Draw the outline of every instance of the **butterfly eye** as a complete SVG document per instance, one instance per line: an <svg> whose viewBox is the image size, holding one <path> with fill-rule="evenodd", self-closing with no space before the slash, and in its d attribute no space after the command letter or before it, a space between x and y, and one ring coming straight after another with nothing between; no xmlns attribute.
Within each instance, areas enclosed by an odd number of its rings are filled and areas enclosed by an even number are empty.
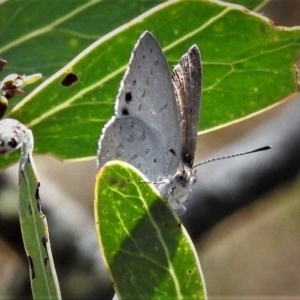
<svg viewBox="0 0 300 300"><path fill-rule="evenodd" d="M176 182L182 185L184 185L187 178L186 174L187 175L188 174L184 171L186 170L179 170L181 171L177 171L174 175L174 178Z"/></svg>

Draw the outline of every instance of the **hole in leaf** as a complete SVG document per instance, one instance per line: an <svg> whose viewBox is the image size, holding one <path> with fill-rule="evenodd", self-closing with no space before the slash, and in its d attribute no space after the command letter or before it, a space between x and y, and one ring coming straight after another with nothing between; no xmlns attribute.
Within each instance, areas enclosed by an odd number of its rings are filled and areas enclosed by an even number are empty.
<svg viewBox="0 0 300 300"><path fill-rule="evenodd" d="M78 77L75 73L71 73L71 72L67 74L64 78L61 83L62 85L68 87L75 83L77 80L78 82Z"/></svg>

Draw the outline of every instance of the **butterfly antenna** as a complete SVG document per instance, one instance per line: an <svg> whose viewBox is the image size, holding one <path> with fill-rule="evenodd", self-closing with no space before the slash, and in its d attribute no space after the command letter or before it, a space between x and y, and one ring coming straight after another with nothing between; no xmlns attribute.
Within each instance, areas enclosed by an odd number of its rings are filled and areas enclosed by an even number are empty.
<svg viewBox="0 0 300 300"><path fill-rule="evenodd" d="M268 146L261 147L253 150L248 151L235 154L219 157L206 160L199 163L193 166L193 169L201 165L208 163L225 159L241 156L250 154L254 153L271 149L272 147L268 145Z"/></svg>

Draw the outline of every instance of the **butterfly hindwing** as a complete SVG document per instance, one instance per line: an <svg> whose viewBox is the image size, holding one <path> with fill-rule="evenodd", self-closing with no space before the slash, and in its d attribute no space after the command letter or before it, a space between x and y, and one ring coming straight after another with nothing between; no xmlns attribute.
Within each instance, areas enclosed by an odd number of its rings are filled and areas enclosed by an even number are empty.
<svg viewBox="0 0 300 300"><path fill-rule="evenodd" d="M188 167L192 169L196 145L198 126L201 98L201 93L202 73L200 52L197 46L193 45L186 54L183 55L179 62L174 68L172 75L172 82L177 105L181 139L182 142L181 147L182 162Z"/></svg>

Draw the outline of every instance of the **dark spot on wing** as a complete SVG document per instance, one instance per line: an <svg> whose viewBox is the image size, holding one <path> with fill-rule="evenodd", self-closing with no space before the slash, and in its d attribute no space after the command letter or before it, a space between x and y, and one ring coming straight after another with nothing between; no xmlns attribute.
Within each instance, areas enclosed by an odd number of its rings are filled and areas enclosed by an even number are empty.
<svg viewBox="0 0 300 300"><path fill-rule="evenodd" d="M175 149L169 148L169 151L175 156L177 156L175 151L173 150Z"/></svg>
<svg viewBox="0 0 300 300"><path fill-rule="evenodd" d="M129 115L129 111L128 111L127 107L123 107L121 111L122 115Z"/></svg>
<svg viewBox="0 0 300 300"><path fill-rule="evenodd" d="M159 60L155 60L154 63L155 67L156 66L159 64Z"/></svg>
<svg viewBox="0 0 300 300"><path fill-rule="evenodd" d="M125 102L128 103L131 101L132 101L132 93L130 92L126 92L125 95Z"/></svg>
<svg viewBox="0 0 300 300"><path fill-rule="evenodd" d="M153 51L153 48L150 48L150 53L154 52Z"/></svg>
<svg viewBox="0 0 300 300"><path fill-rule="evenodd" d="M165 110L168 105L167 101L159 110L160 113L162 110L163 112L164 108Z"/></svg>
<svg viewBox="0 0 300 300"><path fill-rule="evenodd" d="M157 160L155 157L153 161L155 164Z"/></svg>
<svg viewBox="0 0 300 300"><path fill-rule="evenodd" d="M133 86L135 86L137 81L134 79L132 83Z"/></svg>
<svg viewBox="0 0 300 300"><path fill-rule="evenodd" d="M131 156L130 161L134 160L138 158L138 154L136 152L135 154Z"/></svg>
<svg viewBox="0 0 300 300"><path fill-rule="evenodd" d="M76 82L78 81L78 77L75 73L71 73L71 72L67 74L66 75L61 82L62 85L68 87L72 85Z"/></svg>

